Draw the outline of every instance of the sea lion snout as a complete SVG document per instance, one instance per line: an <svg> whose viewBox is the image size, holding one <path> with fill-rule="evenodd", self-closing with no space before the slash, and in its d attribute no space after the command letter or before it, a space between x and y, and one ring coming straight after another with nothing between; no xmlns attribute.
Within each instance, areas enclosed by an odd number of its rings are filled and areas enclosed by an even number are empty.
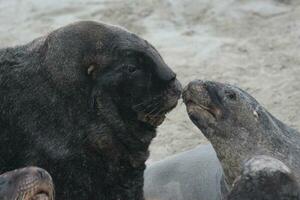
<svg viewBox="0 0 300 200"><path fill-rule="evenodd" d="M184 88L183 95L183 99L185 103L190 103L192 102L196 104L200 104L204 106L208 106L210 103L210 98L206 88L205 82L201 80L195 80L191 82Z"/></svg>
<svg viewBox="0 0 300 200"><path fill-rule="evenodd" d="M180 82L176 79L175 78L169 82L165 91L165 104L164 106L167 111L168 111L174 108L177 104L182 92L182 86Z"/></svg>
<svg viewBox="0 0 300 200"><path fill-rule="evenodd" d="M11 171L7 172L1 175L0 188L0 196L6 199L15 199L30 200L34 199L39 200L54 200L54 188L51 176L46 170L36 167L27 167L25 168L18 169Z"/></svg>
<svg viewBox="0 0 300 200"><path fill-rule="evenodd" d="M169 82L167 87L167 91L168 90L170 95L177 97L179 97L181 95L182 91L182 86L180 82L175 78Z"/></svg>
<svg viewBox="0 0 300 200"><path fill-rule="evenodd" d="M216 103L215 96L215 92L213 92L213 86L211 82L207 81L197 80L193 80L195 81L190 82L184 89L182 97L183 97L183 100L187 107L188 113L190 114L190 118L192 113L197 113L198 117L203 116L200 118L210 118L212 117L216 119L220 119L222 116L222 112L221 107L217 101Z"/></svg>

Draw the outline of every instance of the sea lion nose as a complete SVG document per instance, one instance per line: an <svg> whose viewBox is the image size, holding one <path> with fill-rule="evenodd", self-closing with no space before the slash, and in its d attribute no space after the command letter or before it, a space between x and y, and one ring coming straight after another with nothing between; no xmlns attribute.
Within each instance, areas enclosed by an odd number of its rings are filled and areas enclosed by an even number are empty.
<svg viewBox="0 0 300 200"><path fill-rule="evenodd" d="M176 96L178 96L179 98L182 92L182 86L180 82L175 78L169 82L167 87L167 91L168 90L170 95L178 97Z"/></svg>
<svg viewBox="0 0 300 200"><path fill-rule="evenodd" d="M195 103L206 104L204 105L209 105L211 99L207 89L208 85L207 86L207 81L197 80L193 80L184 88L182 96L184 102L187 103L191 101Z"/></svg>
<svg viewBox="0 0 300 200"><path fill-rule="evenodd" d="M38 168L36 169L38 170L36 170L38 174L39 179L42 180L51 180L51 178L48 172L42 169Z"/></svg>
<svg viewBox="0 0 300 200"><path fill-rule="evenodd" d="M193 93L197 92L195 93L204 92L202 91L206 90L206 85L205 81L199 80L194 80L192 81L186 86L185 90L188 90Z"/></svg>

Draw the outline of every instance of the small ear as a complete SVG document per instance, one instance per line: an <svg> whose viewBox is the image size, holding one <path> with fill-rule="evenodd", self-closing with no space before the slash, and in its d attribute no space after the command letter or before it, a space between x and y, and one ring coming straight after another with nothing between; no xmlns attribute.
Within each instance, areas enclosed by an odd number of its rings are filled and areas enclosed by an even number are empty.
<svg viewBox="0 0 300 200"><path fill-rule="evenodd" d="M255 109L253 112L253 114L256 120L258 120L259 119L259 115Z"/></svg>
<svg viewBox="0 0 300 200"><path fill-rule="evenodd" d="M95 65L91 64L88 68L87 70L87 74L90 75L91 75L96 68Z"/></svg>

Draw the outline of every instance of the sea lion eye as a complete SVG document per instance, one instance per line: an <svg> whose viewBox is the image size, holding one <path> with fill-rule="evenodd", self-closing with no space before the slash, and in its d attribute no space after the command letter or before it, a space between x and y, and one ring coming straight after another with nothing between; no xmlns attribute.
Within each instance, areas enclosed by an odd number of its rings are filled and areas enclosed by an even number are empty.
<svg viewBox="0 0 300 200"><path fill-rule="evenodd" d="M237 96L235 92L231 91L227 91L229 90L225 91L225 94L228 99L233 100L237 100Z"/></svg>
<svg viewBox="0 0 300 200"><path fill-rule="evenodd" d="M137 69L137 67L133 65L125 65L124 67L126 71L130 73L134 73Z"/></svg>

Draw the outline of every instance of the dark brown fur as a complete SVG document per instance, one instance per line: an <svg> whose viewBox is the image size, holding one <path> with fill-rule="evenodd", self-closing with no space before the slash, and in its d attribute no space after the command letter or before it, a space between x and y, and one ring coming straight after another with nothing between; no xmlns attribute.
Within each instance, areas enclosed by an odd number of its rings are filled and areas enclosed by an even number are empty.
<svg viewBox="0 0 300 200"><path fill-rule="evenodd" d="M146 41L134 34L117 27L89 21L72 24L54 31L48 35L23 46L14 47L0 50L0 173L29 165L34 165L44 168L53 176L58 200L116 200L136 200L143 199L143 172L145 167L144 163L148 157L148 147L155 134L155 129L163 120L166 113L176 106L181 90L180 85L171 69L166 65L157 51Z"/></svg>

